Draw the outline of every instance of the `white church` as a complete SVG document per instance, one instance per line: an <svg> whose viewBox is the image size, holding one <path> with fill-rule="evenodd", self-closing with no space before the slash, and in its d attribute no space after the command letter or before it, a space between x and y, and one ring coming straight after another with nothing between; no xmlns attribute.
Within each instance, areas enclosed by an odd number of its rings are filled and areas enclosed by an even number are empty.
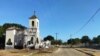
<svg viewBox="0 0 100 56"><path fill-rule="evenodd" d="M41 42L39 32L40 34L39 27L39 20L36 15L34 15L30 17L29 20L29 25L30 27L24 30L14 27L11 27L6 30L6 38L5 45L5 49L9 49L10 47L10 49L19 48L39 48L39 46Z"/></svg>

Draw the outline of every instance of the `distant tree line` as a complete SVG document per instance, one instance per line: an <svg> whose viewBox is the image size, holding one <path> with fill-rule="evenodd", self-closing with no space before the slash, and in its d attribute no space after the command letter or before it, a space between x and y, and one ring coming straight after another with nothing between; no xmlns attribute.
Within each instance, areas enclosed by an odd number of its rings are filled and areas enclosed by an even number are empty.
<svg viewBox="0 0 100 56"><path fill-rule="evenodd" d="M100 47L100 35L96 36L98 37L93 37L93 39L90 39L89 36L86 35L81 37L82 38L71 38L66 41L67 42L62 42L62 40L61 39L57 40L55 40L53 36L49 35L45 37L44 36L44 41L49 40L50 40L52 45L57 45L55 44L60 45L71 45L69 46L73 47L73 45L79 45L83 47L90 47L94 46L97 47L95 46Z"/></svg>
<svg viewBox="0 0 100 56"><path fill-rule="evenodd" d="M0 48L4 48L5 46L5 37L6 29L10 27L16 27L22 29L26 29L26 27L20 24L12 23L6 23L0 26Z"/></svg>
<svg viewBox="0 0 100 56"><path fill-rule="evenodd" d="M81 39L77 38L72 38L68 39L67 44L74 45L84 44L82 45L85 47L90 47L95 46L96 48L96 46L100 47L100 35L96 36L98 37L93 37L93 39L90 39L89 36L82 36L82 38Z"/></svg>
<svg viewBox="0 0 100 56"><path fill-rule="evenodd" d="M42 40L47 41L47 40L51 41L51 44L54 45L61 45L62 44L62 40L58 39L59 40L55 40L55 38L51 35L49 35L43 38L45 39Z"/></svg>

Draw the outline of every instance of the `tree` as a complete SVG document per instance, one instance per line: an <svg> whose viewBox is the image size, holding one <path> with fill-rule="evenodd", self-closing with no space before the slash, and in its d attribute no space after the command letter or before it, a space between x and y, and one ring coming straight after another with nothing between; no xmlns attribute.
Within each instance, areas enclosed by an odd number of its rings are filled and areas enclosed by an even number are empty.
<svg viewBox="0 0 100 56"><path fill-rule="evenodd" d="M88 36L83 36L81 40L81 42L85 44L85 46L91 42L91 41Z"/></svg>
<svg viewBox="0 0 100 56"><path fill-rule="evenodd" d="M50 40L48 41L54 41L54 37L50 35L48 35L48 36L44 38L44 41Z"/></svg>
<svg viewBox="0 0 100 56"><path fill-rule="evenodd" d="M67 42L64 42L61 44L66 45L67 45Z"/></svg>
<svg viewBox="0 0 100 56"><path fill-rule="evenodd" d="M0 27L0 37L3 37L4 31L3 27L1 25Z"/></svg>
<svg viewBox="0 0 100 56"><path fill-rule="evenodd" d="M72 47L75 43L75 39L72 38L68 40L67 43L68 44L72 45L69 47Z"/></svg>
<svg viewBox="0 0 100 56"><path fill-rule="evenodd" d="M68 40L67 43L69 44L76 45L74 44L79 44L80 43L80 39L78 38L72 38Z"/></svg>
<svg viewBox="0 0 100 56"><path fill-rule="evenodd" d="M74 44L78 44L82 41L78 38L75 38L74 40Z"/></svg>
<svg viewBox="0 0 100 56"><path fill-rule="evenodd" d="M72 43L72 39L68 39L67 44L71 44Z"/></svg>
<svg viewBox="0 0 100 56"><path fill-rule="evenodd" d="M47 41L48 40L52 42L50 43L54 45L56 43L53 36L49 35L43 39L45 40L43 41Z"/></svg>
<svg viewBox="0 0 100 56"><path fill-rule="evenodd" d="M95 44L99 43L98 42L98 38L97 37L93 37L92 42Z"/></svg>
<svg viewBox="0 0 100 56"><path fill-rule="evenodd" d="M60 40L55 40L53 36L49 35L43 39L45 40L43 41L47 41L47 40L51 41L52 46L53 45L58 44L56 45L61 45L62 44L62 40L58 39Z"/></svg>
<svg viewBox="0 0 100 56"><path fill-rule="evenodd" d="M5 33L7 28L15 26L16 27L22 29L26 29L26 27L20 24L12 23L7 23L3 24L3 26L0 26L0 37L2 37L4 33Z"/></svg>
<svg viewBox="0 0 100 56"><path fill-rule="evenodd" d="M4 49L5 45L5 37L4 34L1 38L0 36L0 49Z"/></svg>
<svg viewBox="0 0 100 56"><path fill-rule="evenodd" d="M70 47L73 47L73 45L76 45L81 43L81 40L78 38L70 38L67 42L67 44L70 44Z"/></svg>
<svg viewBox="0 0 100 56"><path fill-rule="evenodd" d="M98 35L97 38L97 44L100 44L100 35Z"/></svg>
<svg viewBox="0 0 100 56"><path fill-rule="evenodd" d="M98 36L93 38L93 40L92 40L94 44L100 44L100 35L98 35Z"/></svg>
<svg viewBox="0 0 100 56"><path fill-rule="evenodd" d="M2 26L4 29L5 31L7 28L15 26L16 27L22 29L26 29L26 27L20 24L14 23L6 23Z"/></svg>
<svg viewBox="0 0 100 56"><path fill-rule="evenodd" d="M60 38L59 40L55 40L56 43L54 44L61 45L62 44L62 40Z"/></svg>

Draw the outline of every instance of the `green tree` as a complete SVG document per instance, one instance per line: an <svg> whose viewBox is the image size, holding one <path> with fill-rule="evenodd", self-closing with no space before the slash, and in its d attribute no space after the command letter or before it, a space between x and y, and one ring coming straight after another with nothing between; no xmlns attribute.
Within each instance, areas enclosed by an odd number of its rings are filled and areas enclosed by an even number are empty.
<svg viewBox="0 0 100 56"><path fill-rule="evenodd" d="M44 40L45 41L49 40L49 42L50 40L52 45L54 45L56 42L53 36L51 35L49 35L45 37Z"/></svg>
<svg viewBox="0 0 100 56"><path fill-rule="evenodd" d="M8 29L7 28L15 26L16 27L22 29L26 29L26 27L20 24L14 23L5 23L3 26L4 30Z"/></svg>
<svg viewBox="0 0 100 56"><path fill-rule="evenodd" d="M78 44L82 41L78 38L75 38L74 41L75 44Z"/></svg>
<svg viewBox="0 0 100 56"><path fill-rule="evenodd" d="M85 44L86 47L88 43L89 44L91 40L90 40L88 36L83 36L81 40L81 42Z"/></svg>
<svg viewBox="0 0 100 56"><path fill-rule="evenodd" d="M68 44L72 45L69 47L73 47L74 43L75 45L75 40L72 38L68 40L67 43Z"/></svg>
<svg viewBox="0 0 100 56"><path fill-rule="evenodd" d="M67 43L68 44L72 45L70 46L73 47L73 45L76 45L80 43L82 41L78 38L72 38L68 40Z"/></svg>
<svg viewBox="0 0 100 56"><path fill-rule="evenodd" d="M100 35L98 35L96 40L97 44L100 44Z"/></svg>
<svg viewBox="0 0 100 56"><path fill-rule="evenodd" d="M50 35L48 35L48 36L44 38L44 41L50 40L48 41L54 41L54 37Z"/></svg>
<svg viewBox="0 0 100 56"><path fill-rule="evenodd" d="M0 37L3 37L4 31L3 27L1 25L0 27Z"/></svg>
<svg viewBox="0 0 100 56"><path fill-rule="evenodd" d="M71 44L72 43L72 39L68 39L67 44Z"/></svg>
<svg viewBox="0 0 100 56"><path fill-rule="evenodd" d="M55 40L55 41L57 45L61 45L62 44L62 40L60 38L59 40Z"/></svg>
<svg viewBox="0 0 100 56"><path fill-rule="evenodd" d="M61 44L66 45L67 45L67 42L64 42Z"/></svg>
<svg viewBox="0 0 100 56"><path fill-rule="evenodd" d="M95 44L99 43L98 42L98 38L97 37L93 37L92 42Z"/></svg>
<svg viewBox="0 0 100 56"><path fill-rule="evenodd" d="M0 37L2 37L4 33L5 33L7 28L15 26L16 27L22 29L26 29L26 27L20 24L12 23L7 23L3 24L3 26L0 26Z"/></svg>

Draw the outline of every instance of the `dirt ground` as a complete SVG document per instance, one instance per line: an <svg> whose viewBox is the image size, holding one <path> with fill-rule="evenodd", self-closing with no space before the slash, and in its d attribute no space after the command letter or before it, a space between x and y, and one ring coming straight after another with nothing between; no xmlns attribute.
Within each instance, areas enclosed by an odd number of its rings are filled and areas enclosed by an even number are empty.
<svg viewBox="0 0 100 56"><path fill-rule="evenodd" d="M30 52L29 51L24 49L22 50L12 49L14 50L0 50L0 56L19 56L28 55Z"/></svg>
<svg viewBox="0 0 100 56"><path fill-rule="evenodd" d="M37 51L39 52L35 53L33 53L29 56L47 56L58 50L58 48L51 48L47 49L41 49Z"/></svg>
<svg viewBox="0 0 100 56"><path fill-rule="evenodd" d="M56 50L58 49L56 48L49 48L51 49L46 49L34 50L22 49L23 50L14 49L4 50L0 50L0 56L31 56L32 55L33 56L42 55L46 54L45 55L49 53L51 53Z"/></svg>
<svg viewBox="0 0 100 56"><path fill-rule="evenodd" d="M100 50L96 49L84 48L77 48L83 52L91 54L94 56L100 56Z"/></svg>
<svg viewBox="0 0 100 56"><path fill-rule="evenodd" d="M56 50L52 53L48 52L49 53L42 53L34 54L31 56L90 56L86 54L78 51L72 48L58 48L58 50Z"/></svg>

